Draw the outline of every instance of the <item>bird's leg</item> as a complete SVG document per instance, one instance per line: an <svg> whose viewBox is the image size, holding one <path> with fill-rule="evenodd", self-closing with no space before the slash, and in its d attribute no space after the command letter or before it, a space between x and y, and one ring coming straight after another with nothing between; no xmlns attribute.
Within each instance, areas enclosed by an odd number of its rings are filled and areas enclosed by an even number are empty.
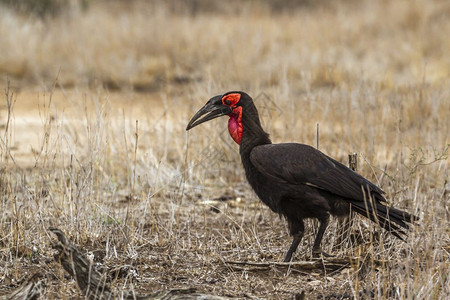
<svg viewBox="0 0 450 300"><path fill-rule="evenodd" d="M322 253L322 255L328 257L332 257L332 255L326 253L321 250L321 246L320 245L325 231L328 225L329 221L329 214L327 214L326 217L321 220L320 221L319 219L320 223L319 229L314 242L312 252L312 256L315 258L319 257Z"/></svg>
<svg viewBox="0 0 450 300"><path fill-rule="evenodd" d="M294 235L293 240L289 249L286 254L285 258L284 258L283 262L290 262L293 254L296 250L303 236L303 231L300 232Z"/></svg>
<svg viewBox="0 0 450 300"><path fill-rule="evenodd" d="M304 233L304 225L303 221L300 221L300 223L289 223L291 235L293 235L293 240L289 249L287 252L283 262L290 262L293 254L296 250L303 237Z"/></svg>

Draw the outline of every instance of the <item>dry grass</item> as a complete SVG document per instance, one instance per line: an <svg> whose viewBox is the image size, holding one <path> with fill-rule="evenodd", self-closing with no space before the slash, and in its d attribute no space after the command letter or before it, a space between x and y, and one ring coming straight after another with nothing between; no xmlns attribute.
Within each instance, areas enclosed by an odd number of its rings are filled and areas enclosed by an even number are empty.
<svg viewBox="0 0 450 300"><path fill-rule="evenodd" d="M75 244L90 252L101 270L111 275L112 283L144 292L180 287L194 287L209 293L235 297L288 298L305 290L308 298L359 297L361 291L372 291L374 298L441 299L449 298L449 153L450 111L450 41L445 33L450 31L450 7L446 1L343 1L331 6L309 7L282 14L271 14L265 9L247 4L240 12L187 14L172 13L164 6L95 3L85 14L75 9L54 19L42 20L20 16L7 9L0 9L0 71L9 74L11 89L3 96L1 109L0 238L0 296L40 269L47 282L45 298L69 298L80 296L73 281L67 281L61 269L51 261L49 225L61 228ZM280 261L290 242L285 222L262 205L245 182L236 145L229 139L224 120L217 120L185 134L186 121L212 95L235 89L247 90L256 100L265 127L275 142L292 141L314 144L316 123L320 123L320 149L344 163L349 152L361 153L360 173L381 185L392 204L421 216L421 222L403 244L359 218L354 227L361 240L351 248L337 246L337 222L333 222L324 240L324 250L342 257L349 254L362 257L359 265L335 274L271 270L255 272L233 270L226 261ZM295 256L295 260L307 259L311 247L314 223L310 221L308 234ZM114 275L113 271L124 266L134 271ZM231 201L210 201L225 195L231 196ZM0 83L7 92L6 74L2 76ZM375 266L374 259L385 262Z"/></svg>

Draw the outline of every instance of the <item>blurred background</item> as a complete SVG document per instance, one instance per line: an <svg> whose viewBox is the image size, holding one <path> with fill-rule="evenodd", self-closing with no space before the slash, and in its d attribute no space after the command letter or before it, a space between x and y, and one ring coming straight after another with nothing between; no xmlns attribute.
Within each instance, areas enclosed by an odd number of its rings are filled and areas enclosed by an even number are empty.
<svg viewBox="0 0 450 300"><path fill-rule="evenodd" d="M350 81L369 81L381 86L406 85L416 82L436 83L448 79L450 70L450 39L446 38L450 25L450 3L444 0L380 1L270 0L220 1L192 0L188 1L162 0L145 1L57 0L0 0L0 66L1 82L5 83L5 74L9 75L15 86L20 88L48 84L58 77L58 84L67 88L104 86L110 90L130 89L146 92L159 90L168 85L215 84L217 88L230 87L245 89L253 88L266 89L289 84L297 91L309 88L346 85Z"/></svg>
<svg viewBox="0 0 450 300"><path fill-rule="evenodd" d="M410 145L445 145L447 135L431 128L449 128L443 121L447 116L448 96L440 96L443 88L447 95L450 75L450 41L446 33L450 32L450 2L441 0L385 1L362 0L314 1L273 0L221 1L193 0L189 1L161 0L146 1L56 0L0 0L0 84L3 90L9 78L11 90L17 96L15 150L18 155L28 156L31 148L38 148L42 122L37 112L48 98L37 94L51 91L52 106L66 112L66 118L76 116L75 111L82 111L96 91L96 101L107 98L108 106L124 110L128 120L146 119L150 128L161 128L161 117L173 125L170 134L179 136L189 118L210 96L230 90L245 90L259 101L265 125L278 142L289 139L314 144L315 124L320 122L323 145L329 154L345 157L347 151L367 151L375 163L378 158L391 163L398 150L390 150L394 143L384 133L409 130L414 134L395 141ZM425 122L434 135L425 134L422 126Z"/></svg>

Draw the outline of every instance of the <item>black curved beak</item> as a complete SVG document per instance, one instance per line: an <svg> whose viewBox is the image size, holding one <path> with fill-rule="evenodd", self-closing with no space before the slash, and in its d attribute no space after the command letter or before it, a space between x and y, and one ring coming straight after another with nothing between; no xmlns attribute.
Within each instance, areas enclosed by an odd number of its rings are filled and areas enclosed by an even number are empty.
<svg viewBox="0 0 450 300"><path fill-rule="evenodd" d="M228 115L233 111L230 107L223 105L221 100L223 95L219 95L212 98L195 114L187 125L186 130L189 130L194 127L200 124L224 115Z"/></svg>

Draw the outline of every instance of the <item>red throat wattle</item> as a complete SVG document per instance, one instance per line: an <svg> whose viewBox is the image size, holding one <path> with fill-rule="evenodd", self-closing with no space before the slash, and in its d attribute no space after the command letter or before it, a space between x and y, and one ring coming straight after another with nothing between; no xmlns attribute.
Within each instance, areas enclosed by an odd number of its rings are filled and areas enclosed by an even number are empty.
<svg viewBox="0 0 450 300"><path fill-rule="evenodd" d="M230 118L228 122L228 129L231 136L236 143L240 145L242 137L243 132L242 115L242 108L243 107L239 106L235 108L234 108L232 112L229 116L230 116Z"/></svg>

